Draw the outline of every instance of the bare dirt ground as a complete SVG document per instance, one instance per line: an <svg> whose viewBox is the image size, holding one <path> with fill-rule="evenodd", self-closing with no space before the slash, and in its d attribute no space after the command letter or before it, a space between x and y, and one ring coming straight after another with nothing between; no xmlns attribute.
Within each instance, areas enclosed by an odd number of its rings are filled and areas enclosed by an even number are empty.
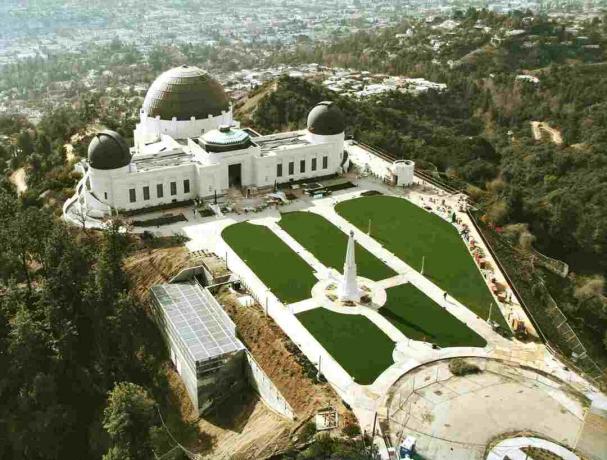
<svg viewBox="0 0 607 460"><path fill-rule="evenodd" d="M184 421L195 424L198 431L197 442L187 445L186 448L206 459L255 459L266 458L286 449L290 443L290 434L295 424L284 419L268 409L252 390L242 394L240 399L223 405L216 412L222 416L212 415L198 418L181 379L175 370L171 367L168 371L169 383L171 391L171 399Z"/></svg>
<svg viewBox="0 0 607 460"><path fill-rule="evenodd" d="M26 176L26 172L23 167L18 169L11 174L9 179L11 183L12 183L16 186L18 194L21 194L27 190Z"/></svg>
<svg viewBox="0 0 607 460"><path fill-rule="evenodd" d="M189 254L183 246L173 247L149 250L145 249L138 250L125 260L124 267L131 281L132 285L131 291L139 301L146 301L148 298L148 291L153 285L161 283L166 283L183 268L186 267L190 258Z"/></svg>
<svg viewBox="0 0 607 460"><path fill-rule="evenodd" d="M260 101L266 96L276 91L277 87L277 82L275 81L267 86L266 88L261 90L255 95L249 98L245 101L243 105L236 109L235 115L237 119L249 119L255 111ZM250 124L245 124L246 127Z"/></svg>
<svg viewBox="0 0 607 460"><path fill-rule="evenodd" d="M293 407L297 417L296 421L290 422L271 411L252 391L242 394L240 399L223 406L216 413L222 416L206 416L198 420L196 414L182 382L172 365L167 366L167 375L171 391L171 400L185 422L196 423L199 434L197 442L186 447L208 459L225 459L229 458L256 459L268 457L287 448L296 432L320 409L329 406L335 407L340 414L341 426L355 422L354 416L344 405L328 384L318 384L306 375L305 358L271 319L266 317L259 307L238 307L232 294L222 293L220 300L236 324L239 336L257 361ZM132 253L125 261L125 269L132 283L131 291L137 299L143 302L147 302L149 288L155 284L167 282L182 269L190 264L190 255L183 246L156 249L140 249Z"/></svg>
<svg viewBox="0 0 607 460"><path fill-rule="evenodd" d="M73 161L76 160L76 156L74 153L74 149L73 144L69 143L64 144L64 146L66 154L66 159L68 163Z"/></svg>
<svg viewBox="0 0 607 460"><path fill-rule="evenodd" d="M562 135L557 129L550 127L547 123L535 121L531 121L531 126L533 134L535 140L542 140L542 135L541 131L544 131L550 135L551 141L557 145L563 144L563 140Z"/></svg>
<svg viewBox="0 0 607 460"><path fill-rule="evenodd" d="M319 409L331 406L337 409L343 423L350 423L354 421L354 416L343 404L340 398L327 383L321 384L317 383L311 378L307 374L309 364L303 355L283 332L263 311L259 306L251 307L241 307L235 301L234 297L225 293L220 295L221 302L236 325L240 337L262 368L275 384L294 410L299 420L304 420L315 414Z"/></svg>

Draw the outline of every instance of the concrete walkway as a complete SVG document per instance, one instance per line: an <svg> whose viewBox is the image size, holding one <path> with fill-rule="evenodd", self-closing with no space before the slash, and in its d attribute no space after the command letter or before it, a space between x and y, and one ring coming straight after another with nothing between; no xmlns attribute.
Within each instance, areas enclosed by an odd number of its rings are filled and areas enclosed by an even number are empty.
<svg viewBox="0 0 607 460"><path fill-rule="evenodd" d="M551 355L543 345L527 344L507 340L494 332L486 322L450 296L444 297L444 291L386 249L371 237L362 232L335 213L334 206L337 202L357 197L366 189L378 189L387 194L396 195L382 184L365 181L365 188L350 189L321 200L299 200L293 204L282 207L280 211L306 210L316 213L326 218L347 235L352 230L359 244L382 260L399 275L377 282L383 289L409 282L487 340L488 346L484 348L451 348L435 350L427 343L410 340L374 309L367 307L356 307L347 312L342 308L337 310L343 314L362 314L384 331L396 344L393 356L395 363L387 369L370 385L365 386L357 384L295 317L297 313L324 306L313 298L285 306L275 297L256 275L221 238L221 233L224 228L237 222L248 221L254 224L267 226L310 265L319 279L330 276L330 270L279 226L280 213L272 208L256 214L230 215L220 218L198 218L196 224L181 225L184 233L192 239L186 245L192 251L203 249L209 250L226 259L228 267L241 278L257 300L268 307L268 313L291 339L316 366L321 361L323 374L344 400L351 405L363 428L370 429L376 412L379 408L382 400L396 381L406 373L423 363L439 359L461 356L496 357L537 367L573 384L584 386L591 398L601 399L603 395L590 389L586 381L570 371Z"/></svg>

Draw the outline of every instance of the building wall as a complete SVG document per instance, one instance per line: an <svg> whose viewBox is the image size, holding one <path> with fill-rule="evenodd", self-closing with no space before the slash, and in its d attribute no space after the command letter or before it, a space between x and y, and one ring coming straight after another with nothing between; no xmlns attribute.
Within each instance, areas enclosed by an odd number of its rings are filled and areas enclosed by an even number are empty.
<svg viewBox="0 0 607 460"><path fill-rule="evenodd" d="M238 393L242 392L246 385L245 370L245 353L243 349L237 352L223 355L210 361L197 363L197 397L199 414L203 414L215 408L228 398Z"/></svg>
<svg viewBox="0 0 607 460"><path fill-rule="evenodd" d="M198 193L198 177L195 164L185 164L173 167L157 169L149 171L125 172L115 177L112 182L112 200L107 202L116 209L129 210L137 209L193 199ZM130 202L130 189L135 189L135 202ZM144 187L148 187L149 193L148 200L144 196ZM171 195L171 183L175 183L176 193ZM189 192L185 191L185 180L189 180ZM96 197L103 193L93 186ZM162 185L162 197L158 193L158 185Z"/></svg>
<svg viewBox="0 0 607 460"><path fill-rule="evenodd" d="M152 304L154 313L153 317L158 326L166 345L169 350L171 359L183 381L187 391L193 403L194 407L198 407L198 397L197 384L196 367L194 362L179 339L177 334L165 320L162 308L155 300Z"/></svg>
<svg viewBox="0 0 607 460"><path fill-rule="evenodd" d="M143 144L155 141L159 139L161 134L165 134L170 136L175 139L196 138L209 131L217 128L222 125L233 125L238 127L239 123L234 121L232 115L232 108L216 117L211 116L203 119L197 119L193 117L189 120L178 120L174 118L171 120L163 120L158 116L154 118L148 117L146 112L141 109L140 116L140 123L137 124L134 133L134 141L136 149L139 149Z"/></svg>
<svg viewBox="0 0 607 460"><path fill-rule="evenodd" d="M261 368L250 353L247 350L246 357L247 362L246 369L246 373L249 383L260 396L264 403L270 407L274 411L293 421L295 417L293 409L274 384Z"/></svg>
<svg viewBox="0 0 607 460"><path fill-rule="evenodd" d="M145 171L136 171L133 163L122 168L107 171L88 168L92 193L103 203L120 210L133 210L189 200L199 197L210 197L216 193L223 194L229 187L229 165L241 164L241 181L243 187L254 186L259 187L272 186L275 182L280 183L310 179L341 172L341 165L343 157L343 135L335 136L314 136L310 144L263 153L257 145L246 149L217 153L208 153L198 148L194 155L200 161ZM171 183L176 183L176 194L171 194ZM282 165L282 174L278 177L278 165ZM131 190L134 190L135 202L131 202ZM162 197L158 193L158 185L162 185ZM189 192L185 188L185 180L189 181ZM314 159L316 163L316 170L312 169ZM305 167L302 172L302 161Z"/></svg>
<svg viewBox="0 0 607 460"><path fill-rule="evenodd" d="M324 176L341 172L341 164L343 156L343 147L333 143L327 144L318 144L306 145L296 149L291 149L277 152L273 158L275 158L274 172L267 183L263 183L265 177L258 177L258 185L269 185L275 182L282 183ZM282 176L277 176L278 164L282 164ZM312 162L316 158L316 170L312 171ZM327 167L323 168L323 158L327 157ZM303 173L301 170L301 162L305 161L305 169ZM290 164L293 163L293 174L290 174Z"/></svg>

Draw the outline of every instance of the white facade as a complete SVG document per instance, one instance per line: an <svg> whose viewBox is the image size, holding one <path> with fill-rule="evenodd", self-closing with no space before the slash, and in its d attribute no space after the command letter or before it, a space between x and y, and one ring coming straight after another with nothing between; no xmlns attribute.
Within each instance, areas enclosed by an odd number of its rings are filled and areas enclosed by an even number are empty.
<svg viewBox="0 0 607 460"><path fill-rule="evenodd" d="M82 192L91 198L86 203L98 202L105 206L95 206L108 214L111 209L128 211L194 199L224 194L229 187L267 187L282 183L331 175L341 173L344 147L344 135L321 136L310 133L306 130L250 138L251 142L246 148L219 152L210 152L205 149L201 136L177 140L168 134L161 133L154 142L144 142L144 135L140 124L135 134L136 146L131 149L132 157L129 165L115 169L103 170L88 167ZM235 168L237 177L230 178L231 168ZM187 123L177 121L175 127ZM97 210L95 217L100 217ZM214 118L208 121L215 123Z"/></svg>
<svg viewBox="0 0 607 460"><path fill-rule="evenodd" d="M191 117L190 120L179 120L174 117L170 120L163 120L158 116L150 118L143 108L140 111L140 121L136 126L134 133L134 138L135 148L138 150L142 148L147 144L159 141L162 135L166 135L174 139L181 139L194 138L214 129L218 129L221 125L234 126L238 127L239 123L234 121L232 115L232 107L227 111L223 112L220 116L213 116L209 115L208 118L198 119Z"/></svg>

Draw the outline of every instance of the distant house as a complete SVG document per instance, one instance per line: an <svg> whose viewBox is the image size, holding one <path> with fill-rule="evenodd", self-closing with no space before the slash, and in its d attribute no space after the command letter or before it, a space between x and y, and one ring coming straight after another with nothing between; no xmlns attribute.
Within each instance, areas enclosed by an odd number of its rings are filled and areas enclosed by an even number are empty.
<svg viewBox="0 0 607 460"><path fill-rule="evenodd" d="M536 77L531 75L522 74L516 76L516 80L518 81L522 81L531 83L535 84L539 84L540 80Z"/></svg>

